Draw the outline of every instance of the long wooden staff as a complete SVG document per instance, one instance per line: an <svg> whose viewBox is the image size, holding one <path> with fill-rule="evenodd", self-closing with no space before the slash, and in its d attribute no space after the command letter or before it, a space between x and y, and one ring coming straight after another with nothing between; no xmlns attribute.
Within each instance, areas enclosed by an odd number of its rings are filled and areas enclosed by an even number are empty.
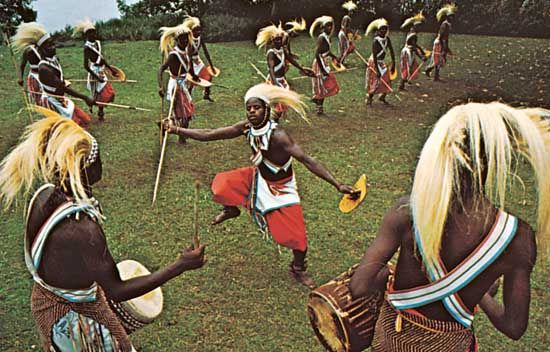
<svg viewBox="0 0 550 352"><path fill-rule="evenodd" d="M130 110L134 110L150 112L151 110L149 109L132 106L119 104L112 103L98 102L96 100L95 105L108 106L118 108L126 109ZM57 95L48 93L48 96L59 98L65 98L65 96ZM41 93L29 90L23 90L26 92L33 94L41 94ZM83 100L82 98L74 97L77 99Z"/></svg>
<svg viewBox="0 0 550 352"><path fill-rule="evenodd" d="M423 65L424 63L425 62L421 62L420 64L410 77L414 77L419 71Z"/></svg>
<svg viewBox="0 0 550 352"><path fill-rule="evenodd" d="M194 210L193 231L194 231L193 236L193 244L195 249L200 247L200 241L198 233L198 207L199 193L200 183L199 181L195 181L195 191Z"/></svg>
<svg viewBox="0 0 550 352"><path fill-rule="evenodd" d="M266 81L267 81L267 77L259 70L257 66L256 66L251 62L248 63L255 69L256 73Z"/></svg>
<svg viewBox="0 0 550 352"><path fill-rule="evenodd" d="M345 70L339 71L334 71L335 75L336 74L344 73L350 71L355 70L359 67L352 67L350 68L346 68ZM295 77L288 79L292 81L298 80L310 78L313 78L309 76L297 76L299 77Z"/></svg>
<svg viewBox="0 0 550 352"><path fill-rule="evenodd" d="M157 172L153 195L152 206L153 206L156 200L159 184L160 178L166 146L168 134L168 130L164 131L163 141L162 145L160 158L158 167ZM177 84L172 94L170 104L168 118L172 116L174 106L175 96L178 86L177 88ZM181 72L181 64L177 75L179 76ZM161 122L161 131L163 127Z"/></svg>
<svg viewBox="0 0 550 352"><path fill-rule="evenodd" d="M11 44L6 34L3 30L0 30L2 33L3 38L7 47L9 50L13 65L16 73L18 72L17 61L16 63L15 55L12 48ZM33 121L33 119L30 107L31 104L27 95L24 87L22 87L22 91L24 103L25 103L26 109L28 111L29 121L31 124ZM42 93L37 93L40 94Z"/></svg>
<svg viewBox="0 0 550 352"><path fill-rule="evenodd" d="M108 82L113 83L136 83L139 81L135 80L108 80ZM67 78L68 81L73 82L88 82L88 80L86 79L73 79ZM89 80L92 82L97 82L97 80Z"/></svg>

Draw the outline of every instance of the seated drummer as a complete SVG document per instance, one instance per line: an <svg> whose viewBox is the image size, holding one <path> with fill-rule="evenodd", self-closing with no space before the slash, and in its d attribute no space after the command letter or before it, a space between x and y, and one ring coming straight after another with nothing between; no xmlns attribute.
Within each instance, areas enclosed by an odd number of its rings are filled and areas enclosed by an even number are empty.
<svg viewBox="0 0 550 352"><path fill-rule="evenodd" d="M25 240L25 257L27 266L34 279L31 300L31 309L36 321L43 349L47 351L130 351L134 350L124 329L114 312L110 308L107 299L119 302L138 297L156 288L185 271L200 268L205 263L204 246L194 249L185 249L176 261L164 268L148 275L122 281L109 249L101 224L102 216L98 202L92 197L92 185L99 181L102 175L102 166L97 141L74 122L45 109L40 110L47 117L28 126L23 141L0 163L0 200L8 208L21 190L28 190L33 184L36 175L43 175L46 182L51 180L53 184L46 183L35 192L28 209Z"/></svg>
<svg viewBox="0 0 550 352"><path fill-rule="evenodd" d="M494 326L511 339L517 340L524 334L528 323L530 298L530 277L537 256L535 232L526 222L504 211L509 194L507 184L515 157L521 154L531 163L538 182L538 231L540 236L548 236L550 232L550 149L548 131L543 131L540 115L548 112L541 109L515 109L500 103L481 104L469 103L452 109L438 121L423 148L415 174L411 195L398 201L385 215L377 236L365 253L360 265L351 280L350 287L353 297L366 296L378 290L385 290L388 279L387 261L399 250L394 277L388 282L387 295L376 324L372 346L374 351L398 351L400 346L407 346L409 350L436 351L478 351L472 324L476 307L482 308ZM493 298L499 285L494 282L503 275L503 306Z"/></svg>

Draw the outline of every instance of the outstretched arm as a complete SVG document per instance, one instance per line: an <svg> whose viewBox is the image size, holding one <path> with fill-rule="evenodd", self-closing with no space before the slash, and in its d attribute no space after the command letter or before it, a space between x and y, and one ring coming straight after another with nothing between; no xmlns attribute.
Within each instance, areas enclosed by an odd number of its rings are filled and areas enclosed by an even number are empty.
<svg viewBox="0 0 550 352"><path fill-rule="evenodd" d="M94 280L102 287L105 292L107 297L117 302L125 301L142 295L160 286L171 279L186 271L199 268L203 266L205 262L204 253L204 246L194 249L188 248L183 251L178 259L171 264L151 274L134 278L124 281L120 277L116 264L107 246L105 236L97 226L89 226L88 233L84 235L93 240L87 241L84 253L84 260L89 273L93 273Z"/></svg>
<svg viewBox="0 0 550 352"><path fill-rule="evenodd" d="M313 158L305 153L301 147L296 143L292 139L287 133L281 130L277 130L278 142L281 143L285 151L297 160L301 162L304 166L314 174L334 186L339 192L347 194L354 194L356 193L351 186L340 183L323 165Z"/></svg>
<svg viewBox="0 0 550 352"><path fill-rule="evenodd" d="M224 127L213 129L195 129L176 127L171 120L166 120L164 127L168 132L200 141L210 141L235 138L243 135L246 127L246 121L242 121L231 126Z"/></svg>
<svg viewBox="0 0 550 352"><path fill-rule="evenodd" d="M350 288L353 297L367 296L377 291L381 291L385 290L389 272L386 264L392 257L399 248L401 241L401 235L404 231L404 226L410 225L409 218L406 205L408 199L404 198L397 201L395 205L385 214L375 239L367 249L364 254L360 264L351 279Z"/></svg>

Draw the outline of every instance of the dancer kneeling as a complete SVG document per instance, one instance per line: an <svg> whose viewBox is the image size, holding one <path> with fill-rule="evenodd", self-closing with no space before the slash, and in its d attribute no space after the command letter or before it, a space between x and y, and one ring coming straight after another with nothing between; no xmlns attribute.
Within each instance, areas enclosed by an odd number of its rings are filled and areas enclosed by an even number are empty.
<svg viewBox="0 0 550 352"><path fill-rule="evenodd" d="M387 300L382 307L374 330L373 351L438 351L451 352L478 351L472 325L476 306L481 307L496 328L510 338L519 339L525 331L529 316L530 292L530 277L536 258L536 240L534 232L527 223L505 211L509 182L516 163L528 161L533 168L538 191L538 233L542 240L550 235L550 137L547 126L543 126L542 115L550 112L542 109L516 109L500 103L483 104L471 103L454 107L437 122L421 153L415 175L410 197L399 200L385 216L375 240L367 250L349 285L354 298L386 289L388 270L384 264L399 250L398 260L393 279L388 282ZM494 282L502 276L504 280L503 293L504 305L499 304L493 297L496 292Z"/></svg>
<svg viewBox="0 0 550 352"><path fill-rule="evenodd" d="M314 287L314 282L306 271L306 255L307 247L306 230L292 165L293 157L301 162L312 172L332 185L341 193L354 194L352 187L339 183L333 175L319 163L302 150L283 129L277 127L277 123L270 118L271 111L277 103L297 111L304 118L304 104L297 93L278 87L266 84L259 84L249 89L245 96L245 103L247 119L231 126L214 129L187 129L174 126L170 120L164 123L169 132L202 141L209 141L236 138L242 136L246 137L253 153L252 158L253 166L217 174L212 183L213 200L225 206L222 211L214 220L212 224L217 224L241 214L237 206L249 208L253 219L262 230L268 230L277 243L293 250L294 259L290 265L290 272L297 281L309 287Z"/></svg>
<svg viewBox="0 0 550 352"><path fill-rule="evenodd" d="M37 108L46 117L29 126L23 136L23 141L0 163L0 199L8 209L19 192L30 190L35 180L40 176L45 183L35 193L28 208L25 239L25 261L34 281L31 299L31 309L36 321L43 349L47 351L134 351L123 325L108 304L108 300L120 302L144 295L185 271L200 268L204 263L204 248L186 249L174 263L152 274L122 281L119 272L108 248L106 238L101 225L101 208L92 195L92 186L102 178L102 166L97 140L74 122L46 109Z"/></svg>

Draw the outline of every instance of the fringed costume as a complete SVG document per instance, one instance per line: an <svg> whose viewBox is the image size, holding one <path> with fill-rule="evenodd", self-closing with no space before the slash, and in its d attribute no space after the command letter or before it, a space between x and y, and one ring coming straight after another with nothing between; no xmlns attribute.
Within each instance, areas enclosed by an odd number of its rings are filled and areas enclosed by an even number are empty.
<svg viewBox="0 0 550 352"><path fill-rule="evenodd" d="M401 78L402 82L400 88L403 89L405 82L411 82L418 77L420 65L417 60L417 56L418 56L425 60L424 51L417 45L418 38L416 26L422 24L425 19L421 12L417 15L405 20L401 27L403 29L409 26L412 26L406 37L405 44L401 52L400 61Z"/></svg>
<svg viewBox="0 0 550 352"><path fill-rule="evenodd" d="M428 69L426 70L426 74L430 74L431 70L435 69L435 80L439 80L439 75L440 69L446 65L447 61L447 56L450 52L449 45L449 33L452 27L449 17L455 15L457 8L454 4L447 4L436 13L437 20L441 23L438 35L434 40L432 53Z"/></svg>
<svg viewBox="0 0 550 352"><path fill-rule="evenodd" d="M391 92L391 86L390 73L389 69L384 61L386 57L386 52L389 48L390 42L387 34L383 37L377 34L374 38L374 43L380 47L380 49L375 55L374 51L369 58L365 76L366 80L366 86L367 94L371 96L375 94L386 94ZM366 35L370 34L374 30L378 30L384 27L388 28L388 22L384 19L379 19L372 22L367 28ZM380 72L380 77L376 74ZM375 56L376 55L376 62L375 60Z"/></svg>

